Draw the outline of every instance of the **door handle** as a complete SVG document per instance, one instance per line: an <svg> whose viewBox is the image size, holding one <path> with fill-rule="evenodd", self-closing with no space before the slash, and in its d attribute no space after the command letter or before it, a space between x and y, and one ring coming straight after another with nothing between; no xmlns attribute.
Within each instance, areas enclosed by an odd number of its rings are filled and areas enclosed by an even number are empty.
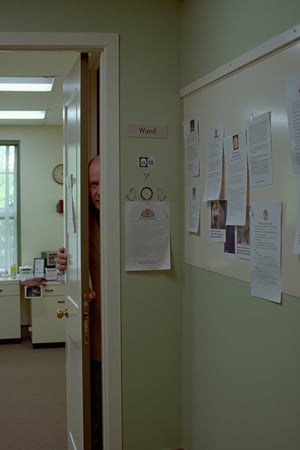
<svg viewBox="0 0 300 450"><path fill-rule="evenodd" d="M57 317L58 319L62 319L64 317L68 318L68 309L58 309L57 312Z"/></svg>

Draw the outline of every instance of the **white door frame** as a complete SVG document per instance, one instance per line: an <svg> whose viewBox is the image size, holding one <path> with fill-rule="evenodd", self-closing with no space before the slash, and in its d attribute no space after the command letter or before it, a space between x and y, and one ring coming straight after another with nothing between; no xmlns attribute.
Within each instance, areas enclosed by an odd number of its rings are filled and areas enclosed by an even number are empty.
<svg viewBox="0 0 300 450"><path fill-rule="evenodd" d="M101 243L102 267L101 275L102 283L103 347L103 397L104 449L109 450L122 449L121 400L121 328L120 305L120 239L119 190L119 35L114 33L40 32L0 32L0 50L39 50L102 51L101 62L100 122L101 172L101 210L104 214L101 218L101 235L105 236Z"/></svg>

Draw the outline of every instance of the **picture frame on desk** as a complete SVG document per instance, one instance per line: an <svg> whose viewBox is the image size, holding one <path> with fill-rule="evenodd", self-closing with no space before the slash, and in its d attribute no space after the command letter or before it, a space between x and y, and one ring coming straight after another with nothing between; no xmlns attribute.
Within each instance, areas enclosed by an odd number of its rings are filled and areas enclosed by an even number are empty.
<svg viewBox="0 0 300 450"><path fill-rule="evenodd" d="M48 252L47 259L47 267L55 267L56 265L56 263L57 251L51 251L53 252Z"/></svg>
<svg viewBox="0 0 300 450"><path fill-rule="evenodd" d="M24 286L24 296L26 299L35 298L42 298L42 286L41 286L35 285L37 286Z"/></svg>
<svg viewBox="0 0 300 450"><path fill-rule="evenodd" d="M55 267L56 265L56 263L57 251L45 251L41 252L41 257L44 258L45 263L45 267Z"/></svg>
<svg viewBox="0 0 300 450"><path fill-rule="evenodd" d="M44 276L45 266L45 262L44 258L34 258L34 266L33 270L35 278L36 277L42 277Z"/></svg>

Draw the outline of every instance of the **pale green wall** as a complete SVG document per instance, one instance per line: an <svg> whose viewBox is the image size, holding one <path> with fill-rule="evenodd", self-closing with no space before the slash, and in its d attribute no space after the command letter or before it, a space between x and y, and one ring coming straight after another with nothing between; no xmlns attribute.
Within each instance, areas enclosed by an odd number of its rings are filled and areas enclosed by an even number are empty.
<svg viewBox="0 0 300 450"><path fill-rule="evenodd" d="M186 85L194 81L278 34L300 23L300 2L296 0L255 0L251 1L241 0L184 0L182 28L182 86Z"/></svg>
<svg viewBox="0 0 300 450"><path fill-rule="evenodd" d="M299 418L300 414L300 360L299 353L300 331L299 323L300 299L284 295L282 305L251 297L249 284L215 274L186 264L184 270L183 325L183 441L186 450L298 450L300 446ZM255 0L251 2L240 0L185 0L184 5L182 43L182 86L194 81L276 35L283 32L300 23L300 1Z"/></svg>
<svg viewBox="0 0 300 450"><path fill-rule="evenodd" d="M282 306L250 296L248 284L218 275L190 266L185 267L184 331L184 396L183 409L184 425L183 432L185 448L189 450L294 450L300 449L300 431L299 427L300 405L300 360L299 353L300 331L299 323L300 307L300 299L284 295Z"/></svg>
<svg viewBox="0 0 300 450"><path fill-rule="evenodd" d="M18 0L1 5L1 31L39 31L116 32L120 34L120 150L121 172L122 250L124 245L123 228L123 202L126 193L133 184L139 186L144 182L143 172L137 168L137 155L142 153L156 157L157 166L148 181L154 187L161 187L167 192L171 206L171 227L172 269L171 273L126 274L122 268L121 306L122 318L122 365L124 450L158 450L179 446L181 435L181 257L181 234L182 212L181 197L182 165L180 148L181 140L181 125L179 93L180 85L180 18L181 0L55 0L46 4L32 0L26 2ZM127 138L127 127L129 123L168 125L169 136L167 140L135 140Z"/></svg>

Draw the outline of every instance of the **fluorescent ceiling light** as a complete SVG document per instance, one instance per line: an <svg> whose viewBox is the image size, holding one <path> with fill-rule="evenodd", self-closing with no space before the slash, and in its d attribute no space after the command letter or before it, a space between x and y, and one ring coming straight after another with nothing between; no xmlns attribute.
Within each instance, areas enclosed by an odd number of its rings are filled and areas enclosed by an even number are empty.
<svg viewBox="0 0 300 450"><path fill-rule="evenodd" d="M34 119L42 120L44 119L46 115L46 111L11 111L13 110L7 111L1 111L0 109L0 120L9 120L14 119L18 120L27 119L27 120Z"/></svg>
<svg viewBox="0 0 300 450"><path fill-rule="evenodd" d="M22 92L48 92L52 90L54 82L54 77L0 77L0 91L15 92L17 91Z"/></svg>

